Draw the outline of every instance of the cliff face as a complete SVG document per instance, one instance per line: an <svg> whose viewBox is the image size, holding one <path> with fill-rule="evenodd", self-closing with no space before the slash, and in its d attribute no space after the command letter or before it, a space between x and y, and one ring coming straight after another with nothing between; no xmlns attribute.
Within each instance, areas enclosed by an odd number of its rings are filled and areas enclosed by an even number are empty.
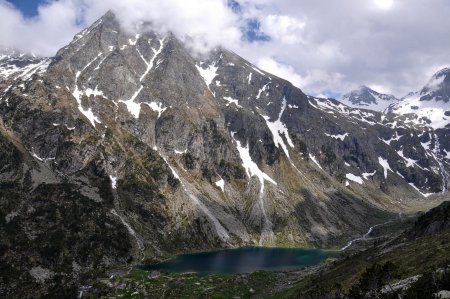
<svg viewBox="0 0 450 299"><path fill-rule="evenodd" d="M27 77L15 76L4 78L0 85L0 162L0 217L2 290L9 292L24 284L23 295L37 290L43 294L62 284L68 286L111 267L139 262L144 259L154 261L181 252L252 244L294 246L337 246L396 213L425 200L422 194L441 192L446 188L446 163L432 152L441 150L432 133L425 134L423 130L393 122L380 113L350 108L333 100L309 97L286 81L260 70L235 54L224 49L217 49L204 57L192 54L174 35L160 36L150 31L135 35L124 32L111 12L76 36L71 44L60 50L47 67L42 66Z"/></svg>

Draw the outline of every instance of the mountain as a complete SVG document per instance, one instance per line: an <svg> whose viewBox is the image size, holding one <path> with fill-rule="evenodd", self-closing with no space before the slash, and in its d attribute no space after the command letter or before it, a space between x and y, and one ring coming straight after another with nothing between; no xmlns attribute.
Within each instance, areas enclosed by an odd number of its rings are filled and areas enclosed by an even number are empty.
<svg viewBox="0 0 450 299"><path fill-rule="evenodd" d="M402 101L393 105L388 109L391 113L399 115L410 115L409 123L412 125L417 125L428 126L434 129L445 128L450 122L450 68L444 68L433 75L427 84L422 88L420 92L415 92L411 93L401 100Z"/></svg>
<svg viewBox="0 0 450 299"><path fill-rule="evenodd" d="M19 52L14 50L5 49L2 51L0 51L0 78L3 82L9 79L15 79L22 78L26 79L30 78L33 74L43 72L48 66L50 59L37 57L35 55L31 55Z"/></svg>
<svg viewBox="0 0 450 299"><path fill-rule="evenodd" d="M340 100L340 101L348 106L356 108L372 110L377 111L383 111L390 105L394 104L399 101L398 99L393 96L379 93L368 87L363 85L357 89L350 92L344 95Z"/></svg>
<svg viewBox="0 0 450 299"><path fill-rule="evenodd" d="M46 296L69 297L93 277L113 269L161 260L184 252L245 245L341 247L350 239L365 233L373 225L384 222L402 212L418 209L445 195L450 164L442 154L450 140L407 124L379 112L347 107L335 100L310 97L288 82L258 68L232 52L220 47L205 55L195 54L173 34L159 35L151 30L150 24L142 23L143 30L135 34L124 31L113 13L109 12L95 23L75 36L72 42L61 50L30 75L22 76L25 65L12 75L0 80L0 206L0 278L0 290L9 297ZM20 58L10 56L8 62Z"/></svg>

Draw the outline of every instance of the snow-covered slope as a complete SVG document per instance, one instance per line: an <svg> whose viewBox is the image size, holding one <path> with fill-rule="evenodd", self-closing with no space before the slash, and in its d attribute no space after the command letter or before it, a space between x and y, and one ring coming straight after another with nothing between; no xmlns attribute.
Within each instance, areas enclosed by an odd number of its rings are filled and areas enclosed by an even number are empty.
<svg viewBox="0 0 450 299"><path fill-rule="evenodd" d="M442 128L450 123L450 68L444 68L432 76L428 83L424 86L420 92L410 93L398 103L389 108L389 112L395 113L400 116L410 115L409 120L412 124L429 126L435 129Z"/></svg>
<svg viewBox="0 0 450 299"><path fill-rule="evenodd" d="M344 95L340 100L343 103L351 107L371 110L378 111L382 111L386 109L390 105L398 102L398 99L392 95L388 95L380 93L368 87L363 85L357 89L350 92Z"/></svg>
<svg viewBox="0 0 450 299"><path fill-rule="evenodd" d="M21 78L25 80L29 79L33 74L37 73L41 73L45 71L50 63L50 59L46 58L37 57L33 55L29 55L15 51L4 50L0 52L0 81L10 79L16 79Z"/></svg>

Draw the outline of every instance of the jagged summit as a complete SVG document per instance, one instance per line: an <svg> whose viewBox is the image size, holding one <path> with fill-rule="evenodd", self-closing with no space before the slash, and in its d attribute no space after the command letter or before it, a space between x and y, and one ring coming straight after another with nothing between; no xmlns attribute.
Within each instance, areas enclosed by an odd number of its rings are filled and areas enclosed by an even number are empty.
<svg viewBox="0 0 450 299"><path fill-rule="evenodd" d="M386 109L390 105L398 101L398 99L391 95L381 94L366 86L362 85L357 89L350 92L344 95L340 100L343 103L351 107L371 110L378 111L382 111Z"/></svg>

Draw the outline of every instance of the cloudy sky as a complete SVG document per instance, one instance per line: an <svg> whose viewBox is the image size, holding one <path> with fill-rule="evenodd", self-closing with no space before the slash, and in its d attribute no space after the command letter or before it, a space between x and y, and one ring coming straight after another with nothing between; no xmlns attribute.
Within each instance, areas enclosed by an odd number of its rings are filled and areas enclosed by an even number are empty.
<svg viewBox="0 0 450 299"><path fill-rule="evenodd" d="M410 91L420 89L434 72L450 64L450 1L444 0L219 0L0 0L0 42L1 46L48 56L54 55L58 49L69 43L77 32L97 19L109 9L115 11L125 28L132 28L139 20L150 20L158 31L172 31L181 38L194 37L197 50L204 51L222 44L264 69L288 80L308 93L314 95L326 95L336 97L363 84L372 87L378 91L390 93L400 97Z"/></svg>

